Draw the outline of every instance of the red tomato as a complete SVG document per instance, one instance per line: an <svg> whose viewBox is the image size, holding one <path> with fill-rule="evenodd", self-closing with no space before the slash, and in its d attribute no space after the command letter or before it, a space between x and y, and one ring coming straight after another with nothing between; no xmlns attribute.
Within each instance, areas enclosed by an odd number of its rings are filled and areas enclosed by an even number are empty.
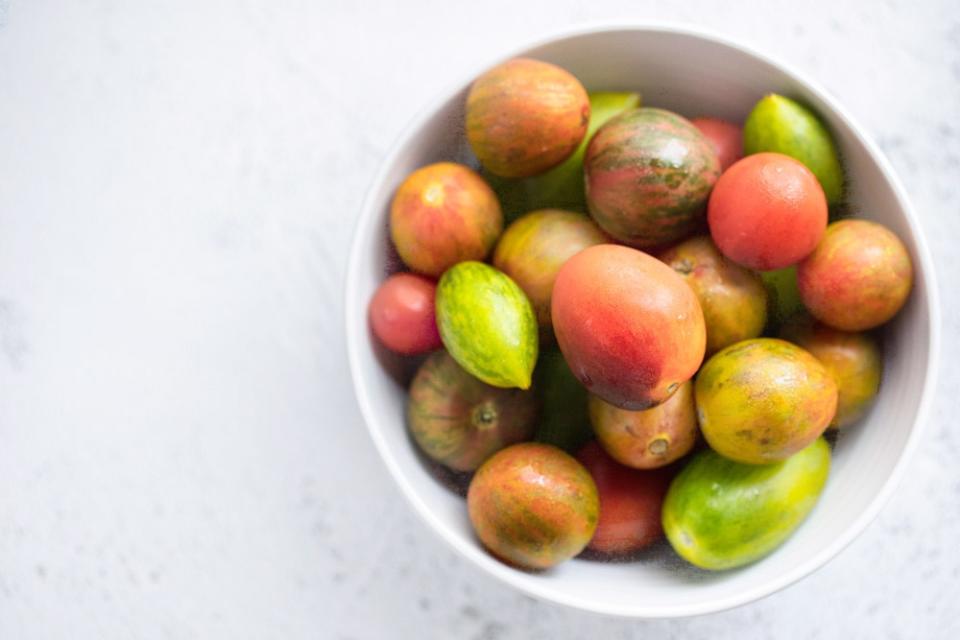
<svg viewBox="0 0 960 640"><path fill-rule="evenodd" d="M577 458L591 474L598 489L600 501L600 516L596 531L588 546L591 550L608 555L626 555L644 548L660 539L663 535L661 520L661 507L673 474L670 469L640 470L629 468L615 461L597 442L593 441L584 446L577 454Z"/></svg>
<svg viewBox="0 0 960 640"><path fill-rule="evenodd" d="M393 351L407 355L426 353L442 346L435 319L435 304L436 284L427 278L409 273L398 273L388 278L379 288L370 301L369 314L373 332L384 345Z"/></svg>
<svg viewBox="0 0 960 640"><path fill-rule="evenodd" d="M743 157L742 128L736 124L716 118L702 117L690 120L711 142L716 151L723 172L738 160Z"/></svg>
<svg viewBox="0 0 960 640"><path fill-rule="evenodd" d="M758 270L774 270L795 264L812 252L824 234L828 215L826 198L817 178L806 166L791 157L777 153L759 153L748 156L737 162L721 175L711 194L708 205L708 222L714 242L726 257L745 267Z"/></svg>

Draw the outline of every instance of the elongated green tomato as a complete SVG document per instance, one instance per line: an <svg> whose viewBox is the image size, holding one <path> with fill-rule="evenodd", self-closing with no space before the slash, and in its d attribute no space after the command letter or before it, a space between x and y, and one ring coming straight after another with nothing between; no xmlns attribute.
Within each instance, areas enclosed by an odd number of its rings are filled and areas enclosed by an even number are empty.
<svg viewBox="0 0 960 640"><path fill-rule="evenodd" d="M458 264L446 271L439 281L436 298L436 314L438 327L443 343L451 355L466 371L492 386L529 388L538 354L539 343L537 322L533 307L521 288L504 273L484 263L469 261Z"/></svg>
<svg viewBox="0 0 960 640"><path fill-rule="evenodd" d="M731 461L710 450L703 451L694 457L674 480L667 494L662 513L662 521L668 540L679 555L696 566L711 570L731 569L751 563L770 553L792 535L816 504L827 480L830 464L830 448L822 437L783 462L767 465L750 465Z"/></svg>
<svg viewBox="0 0 960 640"><path fill-rule="evenodd" d="M531 438L536 428L538 409L538 398L532 390L506 389L491 386L475 378L458 365L444 350L434 353L421 365L410 387L407 415L410 431L421 450L430 458L456 471L473 471L495 452L506 446Z"/></svg>
<svg viewBox="0 0 960 640"><path fill-rule="evenodd" d="M843 196L844 174L835 142L830 132L812 111L795 101L777 94L769 94L759 101L749 115L744 125L744 153L749 155L761 152L776 152L790 156L806 165L819 181L830 205L838 204Z"/></svg>
<svg viewBox="0 0 960 640"><path fill-rule="evenodd" d="M528 178L511 180L485 172L485 176L500 199L507 222L529 211L547 208L558 208L585 212L586 202L584 191L583 159L586 148L593 135L602 125L621 112L639 107L641 102L640 94L631 92L595 92L589 94L590 118L587 133L576 150L561 164L542 174Z"/></svg>

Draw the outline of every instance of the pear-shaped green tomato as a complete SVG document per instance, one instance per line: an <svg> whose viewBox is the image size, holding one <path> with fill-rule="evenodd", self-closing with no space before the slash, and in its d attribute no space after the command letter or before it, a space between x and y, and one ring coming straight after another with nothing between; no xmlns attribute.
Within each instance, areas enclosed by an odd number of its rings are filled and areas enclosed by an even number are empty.
<svg viewBox="0 0 960 640"><path fill-rule="evenodd" d="M486 173L486 177L500 199L508 223L528 211L546 208L559 208L585 212L586 202L584 192L583 159L586 148L595 131L613 117L626 110L638 108L641 103L640 94L632 92L595 92L589 94L590 116L587 132L577 149L561 164L542 174L530 178L515 180L502 178Z"/></svg>
<svg viewBox="0 0 960 640"><path fill-rule="evenodd" d="M743 136L744 155L749 155L761 152L778 152L792 157L806 165L815 174L823 189L829 205L837 205L843 196L844 174L835 142L830 132L812 111L791 99L775 94L770 94L761 99L750 113L744 125Z"/></svg>
<svg viewBox="0 0 960 640"><path fill-rule="evenodd" d="M436 297L436 317L442 341L452 357L469 373L490 385L506 388L512 387L529 388L538 353L538 325L532 305L520 287L504 273L486 264L474 261L466 261L453 266L444 273L439 282Z"/></svg>
<svg viewBox="0 0 960 640"><path fill-rule="evenodd" d="M748 564L766 555L782 544L800 525L816 504L828 477L831 457L829 447L822 437L783 462L767 465L749 465L732 461L706 449L694 457L672 483L663 506L662 519L665 532L675 551L686 560L699 567L712 570L730 569Z"/></svg>

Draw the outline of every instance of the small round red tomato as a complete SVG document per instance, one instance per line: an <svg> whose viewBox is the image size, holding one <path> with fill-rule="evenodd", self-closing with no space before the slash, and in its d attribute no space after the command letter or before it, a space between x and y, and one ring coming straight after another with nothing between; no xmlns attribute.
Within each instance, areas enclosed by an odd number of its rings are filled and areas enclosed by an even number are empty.
<svg viewBox="0 0 960 640"><path fill-rule="evenodd" d="M747 268L765 271L779 269L799 262L815 249L826 229L828 214L827 202L823 190L814 174L799 161L780 153L760 153L748 156L737 162L721 175L711 194L708 205L708 224L715 244L726 257Z"/></svg>
<svg viewBox="0 0 960 640"><path fill-rule="evenodd" d="M690 120L708 139L715 148L721 167L721 171L725 171L730 166L743 157L742 128L735 124L721 119L706 117L701 117Z"/></svg>
<svg viewBox="0 0 960 640"><path fill-rule="evenodd" d="M627 555L643 549L660 539L663 535L661 520L661 507L672 477L672 472L666 468L651 470L638 470L627 467L614 460L597 442L593 441L584 446L577 454L577 458L590 473L597 487L600 501L600 517L595 533L588 546L592 550L606 555L617 556Z"/></svg>
<svg viewBox="0 0 960 640"><path fill-rule="evenodd" d="M436 283L426 278L408 273L399 273L389 277L377 290L370 302L369 315L374 334L390 350L406 355L414 355L429 352L442 346L435 318L435 303Z"/></svg>

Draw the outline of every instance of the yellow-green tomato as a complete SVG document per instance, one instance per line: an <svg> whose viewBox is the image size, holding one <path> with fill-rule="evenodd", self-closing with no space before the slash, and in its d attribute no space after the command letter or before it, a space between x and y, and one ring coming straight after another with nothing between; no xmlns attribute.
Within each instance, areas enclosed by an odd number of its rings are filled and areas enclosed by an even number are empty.
<svg viewBox="0 0 960 640"><path fill-rule="evenodd" d="M474 261L466 261L457 264L446 271L439 281L436 296L436 319L442 342L454 360L470 374L493 386L529 388L532 381L532 373L538 357L539 344L536 319L532 306L520 287L505 274L489 265Z"/></svg>
<svg viewBox="0 0 960 640"><path fill-rule="evenodd" d="M809 352L789 342L771 338L756 338L732 345L714 355L699 371L695 385L695 397L701 430L710 447L729 459L748 464L764 464L784 460L807 446L824 431L834 416L837 404L837 386L827 369Z"/></svg>

